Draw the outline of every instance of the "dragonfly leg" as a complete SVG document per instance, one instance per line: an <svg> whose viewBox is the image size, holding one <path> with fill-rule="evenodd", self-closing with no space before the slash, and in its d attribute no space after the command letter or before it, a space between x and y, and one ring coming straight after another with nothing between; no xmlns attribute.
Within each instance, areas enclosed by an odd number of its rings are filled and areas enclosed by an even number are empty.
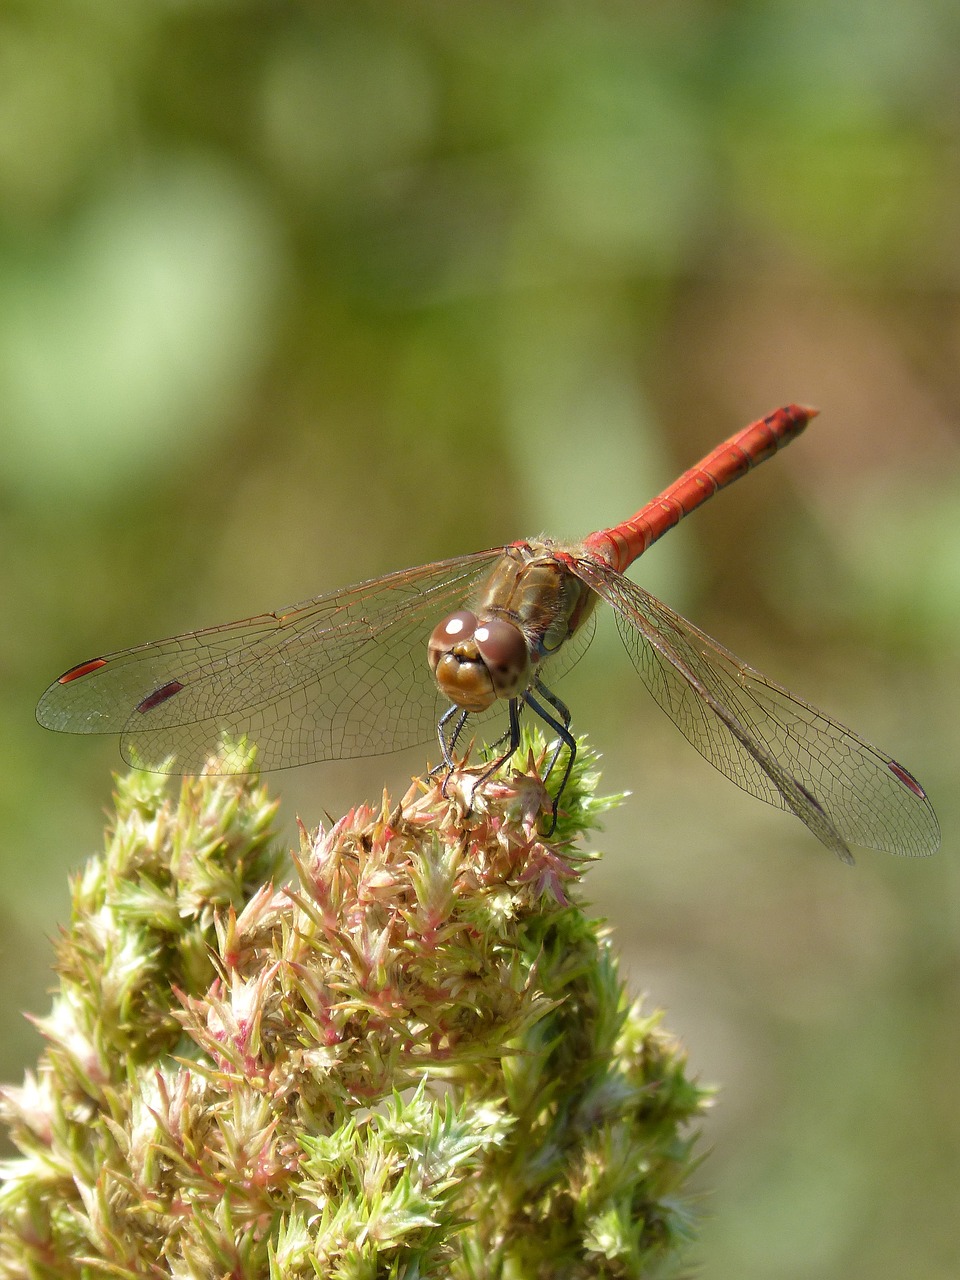
<svg viewBox="0 0 960 1280"><path fill-rule="evenodd" d="M455 763L453 755L460 736L465 726L470 713L452 704L444 713L438 723L438 738L442 755L442 763L430 772L437 772L441 768L453 769ZM512 727L508 727L500 737L490 745L490 750L495 751L505 744L513 743L498 760L497 764L502 763L512 755L519 743L519 728L515 733ZM447 726L454 720L453 728L448 735Z"/></svg>
<svg viewBox="0 0 960 1280"><path fill-rule="evenodd" d="M447 773L441 792L445 795L448 782L456 766L453 753L458 739L466 723L469 713L453 705L445 712L438 723L438 734L443 760L433 772L445 767ZM508 704L509 727L492 746L494 750L505 743L507 749L483 769L476 779L476 787L484 782L516 752L520 742L520 716L521 704L519 699L509 699ZM452 720L452 729L447 730Z"/></svg>
<svg viewBox="0 0 960 1280"><path fill-rule="evenodd" d="M477 780L478 785L483 782L505 763L509 760L519 747L521 734L520 727L520 712L523 706L518 698L509 698L508 703L508 730L491 746L494 750L502 744L506 744L506 750L489 764L479 776Z"/></svg>
<svg viewBox="0 0 960 1280"><path fill-rule="evenodd" d="M443 761L430 772L437 773L442 768L446 768L447 776L443 785L442 792L445 797L447 783L455 766L453 753L460 735L465 725L469 712L453 704L441 716L437 725L437 735Z"/></svg>
<svg viewBox="0 0 960 1280"><path fill-rule="evenodd" d="M448 772L444 783L443 794L446 795L446 784L456 766L454 755L456 745L467 722L470 713L454 704L445 711L438 722L438 738L443 760L430 772L437 773L443 768ZM508 704L509 714L509 727L491 746L494 751L506 743L506 750L478 777L478 782L484 780L514 754L520 742L519 711L519 700L511 699Z"/></svg>
<svg viewBox="0 0 960 1280"><path fill-rule="evenodd" d="M557 714L551 714L534 696L529 688L524 694L523 700L558 736L558 742L544 776L549 777L557 762L564 745L569 752L561 782L553 799L551 825L547 835L552 835L556 827L559 801L570 777L577 753L576 741L570 732L571 714L566 705L537 678L533 686L537 693Z"/></svg>
<svg viewBox="0 0 960 1280"><path fill-rule="evenodd" d="M568 755L561 783L553 799L551 823L546 835L552 835L556 827L559 801L569 779L577 753L576 742L569 730L572 715L564 702L538 680L533 685L537 698L529 688L521 697L508 699L508 729L493 745L494 749L504 744L505 750L478 775L476 785L480 785L513 756L520 744L521 737L520 716L525 703L537 716L557 734L558 741L543 777L549 777L556 765L563 747L567 747ZM445 768L447 772L442 791L446 796L446 788L455 767L454 750L468 719L468 712L452 704L438 721L438 738L443 759L436 769Z"/></svg>

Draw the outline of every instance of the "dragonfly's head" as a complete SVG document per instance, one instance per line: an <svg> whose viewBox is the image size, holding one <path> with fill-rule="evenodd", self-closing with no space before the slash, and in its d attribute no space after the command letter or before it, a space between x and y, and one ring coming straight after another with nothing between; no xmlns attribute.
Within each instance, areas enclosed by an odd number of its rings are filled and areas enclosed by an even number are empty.
<svg viewBox="0 0 960 1280"><path fill-rule="evenodd" d="M498 699L518 696L529 686L531 675L531 662L527 642L521 630L513 623L501 618L489 618L482 621L470 610L461 610L450 615L435 628L428 643L428 659L440 689L454 703L469 712L484 711Z"/></svg>

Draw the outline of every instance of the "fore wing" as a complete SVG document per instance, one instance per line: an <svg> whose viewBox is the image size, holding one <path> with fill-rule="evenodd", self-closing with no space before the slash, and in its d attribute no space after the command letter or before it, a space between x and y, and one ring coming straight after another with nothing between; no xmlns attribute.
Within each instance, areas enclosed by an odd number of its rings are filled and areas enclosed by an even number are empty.
<svg viewBox="0 0 960 1280"><path fill-rule="evenodd" d="M39 722L52 729L81 733L120 733L123 757L138 767L182 773L235 771L237 762L216 761L223 741L245 739L257 748L256 768L271 769L323 760L391 752L432 739L445 702L436 687L426 660L426 638L438 621L472 595L503 549L499 548L399 572L274 612L131 648L80 664L49 687L36 709Z"/></svg>

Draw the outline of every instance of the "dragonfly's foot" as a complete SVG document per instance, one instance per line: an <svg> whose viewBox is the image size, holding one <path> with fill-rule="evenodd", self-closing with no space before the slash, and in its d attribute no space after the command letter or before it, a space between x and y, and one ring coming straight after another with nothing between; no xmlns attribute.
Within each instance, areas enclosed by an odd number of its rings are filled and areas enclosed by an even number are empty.
<svg viewBox="0 0 960 1280"><path fill-rule="evenodd" d="M538 763L530 756L524 768L518 767L499 775L510 756L480 765L469 766L461 762L449 767L442 765L429 772L435 780L443 769L445 773L439 788L441 796L449 802L456 803L464 820L475 814L482 816L503 802L508 793L514 797L519 811L517 815L520 821L534 828L549 814L547 829L537 833L548 838L556 828L557 806L544 785Z"/></svg>
<svg viewBox="0 0 960 1280"><path fill-rule="evenodd" d="M556 806L545 785L535 762L531 758L524 767L518 766L500 772L500 762L492 769L488 768L475 779L472 790L471 805L478 809L485 808L487 797L493 806L501 806L509 797L511 811L532 835L549 837L556 828ZM547 818L547 828L542 830L542 824Z"/></svg>
<svg viewBox="0 0 960 1280"><path fill-rule="evenodd" d="M444 800L459 803L463 817L468 817L472 810L473 795L480 779L477 775L479 766L471 767L462 762L449 764L444 761L430 769L428 776L432 779L437 779L443 773L443 779L439 786L440 794Z"/></svg>
<svg viewBox="0 0 960 1280"><path fill-rule="evenodd" d="M541 829L540 833L543 837L548 839L552 837L556 830L558 818L558 805L559 797L555 797L550 806L550 816L549 821L546 827Z"/></svg>

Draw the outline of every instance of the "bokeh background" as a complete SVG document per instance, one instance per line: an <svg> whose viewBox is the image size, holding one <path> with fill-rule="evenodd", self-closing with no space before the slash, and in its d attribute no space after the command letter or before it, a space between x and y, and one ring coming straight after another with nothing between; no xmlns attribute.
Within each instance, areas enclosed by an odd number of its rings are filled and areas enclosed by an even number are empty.
<svg viewBox="0 0 960 1280"><path fill-rule="evenodd" d="M605 787L634 793L608 823L586 892L613 928L634 987L662 1006L702 1077L721 1086L704 1138L703 1237L694 1254L705 1280L953 1280L960 1273L957 774L960 569L960 9L948 0L595 3L142 3L9 3L0 17L0 645L2 862L0 1078L17 1079L40 1045L19 1011L47 1009L51 936L67 912L66 872L99 846L117 743L47 734L34 723L34 702L52 677L91 654L274 607L383 572L536 533L575 536L624 517L734 429L789 399L820 405L823 415L790 450L700 511L637 565L637 578L746 658L894 751L927 784L940 812L945 844L937 859L909 863L863 852L855 872L830 859L798 822L756 803L711 772L647 697L608 623L561 691L605 758ZM275 774L287 828L404 784L426 758L417 753Z"/></svg>

